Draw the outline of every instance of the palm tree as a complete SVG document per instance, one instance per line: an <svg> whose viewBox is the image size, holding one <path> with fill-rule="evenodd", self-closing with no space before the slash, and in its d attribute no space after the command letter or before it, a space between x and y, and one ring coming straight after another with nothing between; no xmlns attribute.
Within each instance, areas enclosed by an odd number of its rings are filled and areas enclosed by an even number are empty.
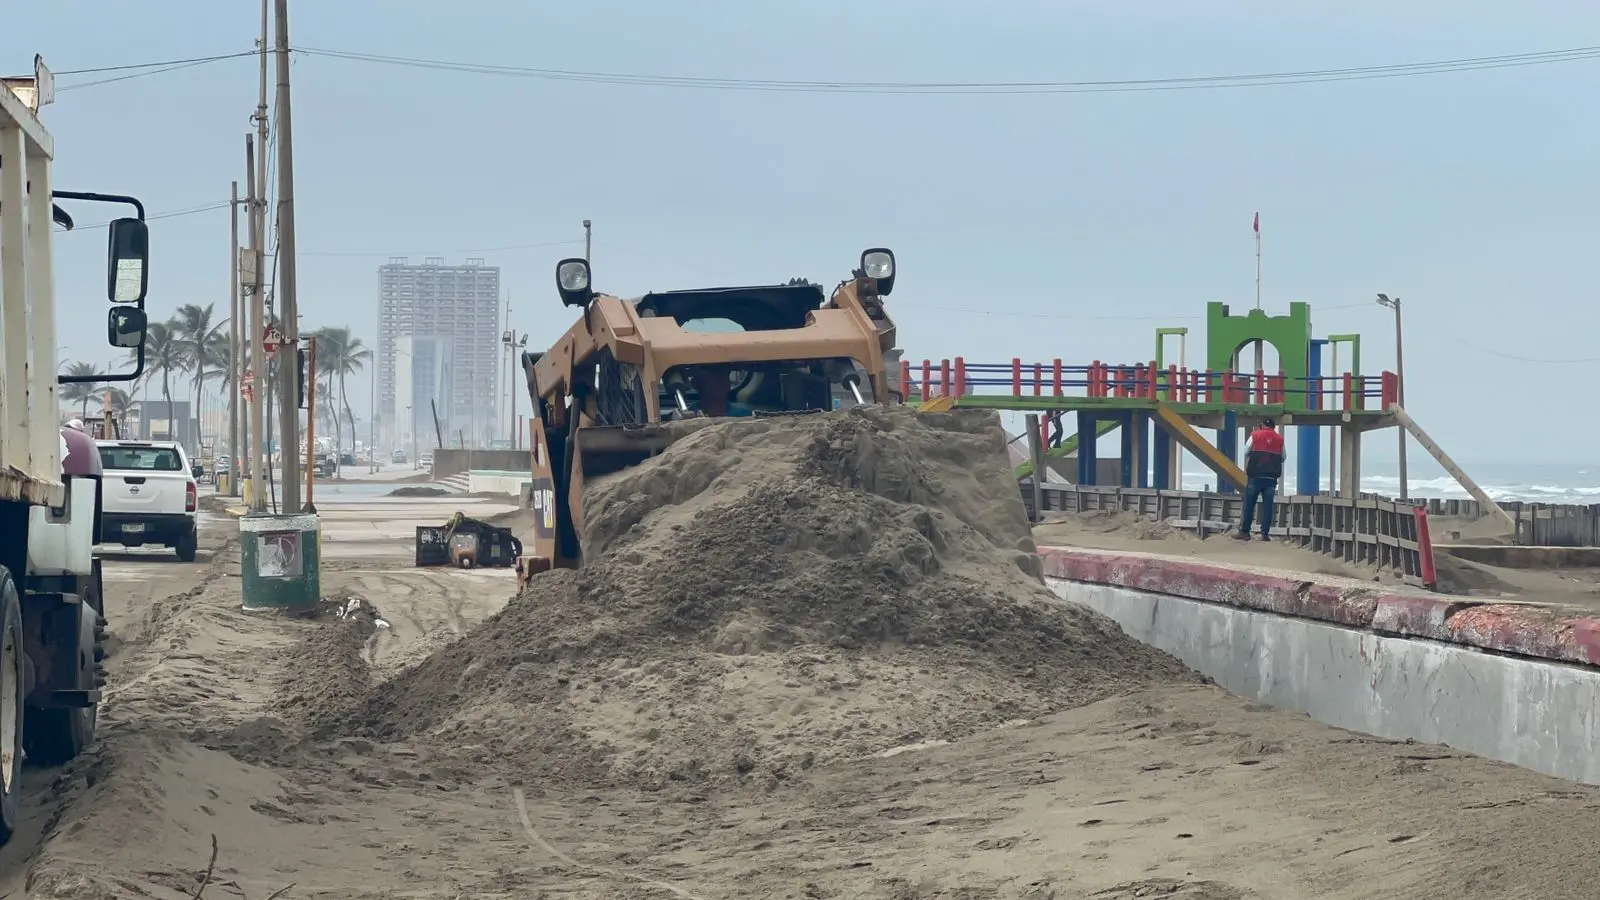
<svg viewBox="0 0 1600 900"><path fill-rule="evenodd" d="M70 383L62 385L59 392L61 399L80 404L80 418L88 418L87 407L90 400L94 399L102 383L101 381ZM93 377L97 379L107 374L95 364L83 361L70 363L66 371L67 375L75 377Z"/></svg>
<svg viewBox="0 0 1600 900"><path fill-rule="evenodd" d="M176 317L165 322L151 322L148 327L145 346L146 370L150 379L160 378L163 398L166 402L169 440L177 440L171 389L171 376L187 373L189 364L181 331L182 325Z"/></svg>
<svg viewBox="0 0 1600 900"><path fill-rule="evenodd" d="M208 374L223 371L224 367L216 358L217 347L228 343L223 330L228 323L226 319L213 324L214 304L185 304L176 313L177 333L186 362L186 369L193 374L191 397L194 402L194 414L197 427L197 445L203 443L203 435L199 433L199 424L202 420L205 384Z"/></svg>
<svg viewBox="0 0 1600 900"><path fill-rule="evenodd" d="M334 379L338 382L339 402L343 409L345 423L349 426L354 444L355 424L353 412L349 404L346 383L347 376L359 372L372 357L372 353L358 337L352 337L349 326L339 327L325 327L317 331L318 365L319 373L326 371L329 382L329 396L332 397ZM335 414L335 434L340 434L337 414Z"/></svg>

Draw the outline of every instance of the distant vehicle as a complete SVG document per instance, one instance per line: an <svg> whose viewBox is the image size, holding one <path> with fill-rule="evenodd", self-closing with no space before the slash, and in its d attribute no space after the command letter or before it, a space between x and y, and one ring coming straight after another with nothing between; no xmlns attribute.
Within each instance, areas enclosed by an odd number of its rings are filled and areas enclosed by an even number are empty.
<svg viewBox="0 0 1600 900"><path fill-rule="evenodd" d="M98 441L97 445L102 467L102 533L104 541L132 548L152 544L172 547L180 561L193 562L197 551L197 482L182 446L176 442L116 441Z"/></svg>
<svg viewBox="0 0 1600 900"><path fill-rule="evenodd" d="M391 463L396 464L404 464L408 462L408 456L404 450L396 449L391 453Z"/></svg>
<svg viewBox="0 0 1600 900"><path fill-rule="evenodd" d="M214 459L215 475L220 476L231 474L231 458L227 455L219 455Z"/></svg>
<svg viewBox="0 0 1600 900"><path fill-rule="evenodd" d="M423 454L418 461L418 467L431 473L433 469L433 453L430 451Z"/></svg>

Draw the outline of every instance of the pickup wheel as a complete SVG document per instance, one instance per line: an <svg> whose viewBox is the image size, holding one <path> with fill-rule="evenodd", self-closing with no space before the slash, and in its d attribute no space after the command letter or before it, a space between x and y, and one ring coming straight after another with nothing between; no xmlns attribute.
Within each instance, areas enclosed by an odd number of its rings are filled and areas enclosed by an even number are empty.
<svg viewBox="0 0 1600 900"><path fill-rule="evenodd" d="M177 539L173 546L179 561L187 563L195 561L198 547L197 534L196 530L192 528Z"/></svg>
<svg viewBox="0 0 1600 900"><path fill-rule="evenodd" d="M28 708L25 714L24 745L29 763L42 766L57 766L76 758L93 740L97 722L96 707L85 708ZM76 661L75 676L69 689L93 690L98 688L96 652L99 614L86 595L80 603L64 609L58 613L74 615L77 626L74 654Z"/></svg>
<svg viewBox="0 0 1600 900"><path fill-rule="evenodd" d="M22 775L24 724L25 670L24 645L19 591L7 567L0 566L0 845L8 842L19 826L21 819L20 799Z"/></svg>

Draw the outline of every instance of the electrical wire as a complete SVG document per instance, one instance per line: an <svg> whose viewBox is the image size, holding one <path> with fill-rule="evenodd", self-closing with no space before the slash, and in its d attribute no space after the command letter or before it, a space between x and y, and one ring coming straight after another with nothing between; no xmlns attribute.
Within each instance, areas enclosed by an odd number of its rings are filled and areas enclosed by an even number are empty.
<svg viewBox="0 0 1600 900"><path fill-rule="evenodd" d="M1190 314L1158 315L1103 315L996 310L918 303L917 308L968 314L1033 319L1083 321L1202 321L1207 317ZM1371 307L1367 302L1324 307L1318 307L1320 313Z"/></svg>
<svg viewBox="0 0 1600 900"><path fill-rule="evenodd" d="M1238 74L1071 81L822 81L690 76L653 73L632 73L528 67L363 52L333 48L297 47L290 51L297 55L364 63L526 79L691 89L772 92L895 94L1058 94L1201 90L1292 85L1407 77L1600 60L1600 46L1581 46L1572 48L1393 64ZM60 86L58 93L195 67L230 59L257 56L259 49L156 62L60 71L58 77L119 71L130 74Z"/></svg>
<svg viewBox="0 0 1600 900"><path fill-rule="evenodd" d="M1553 365L1589 364L1600 362L1600 357L1590 357L1557 359L1529 357L1508 353L1479 345L1475 343L1453 335L1444 335L1448 338L1479 352L1506 360L1532 364Z"/></svg>
<svg viewBox="0 0 1600 900"><path fill-rule="evenodd" d="M232 204L227 201L214 203L183 208L145 215L147 221L195 215L222 209L226 209ZM75 225L71 233L75 233L109 227L110 220L95 223Z"/></svg>
<svg viewBox="0 0 1600 900"><path fill-rule="evenodd" d="M467 248L447 251L431 250L424 251L402 252L308 251L296 253L298 256L325 257L377 258L448 255L501 252L575 245L583 243L582 239L571 239L529 243L505 245L494 247Z"/></svg>
<svg viewBox="0 0 1600 900"><path fill-rule="evenodd" d="M537 68L410 57L311 47L297 47L297 53L332 59L466 73L544 80L701 89L784 92L891 94L1050 94L1188 90L1251 87L1402 77L1582 61L1600 58L1600 45L1567 49L1385 65L1247 74L1080 81L1000 82L908 82L795 81L743 78L722 78Z"/></svg>
<svg viewBox="0 0 1600 900"><path fill-rule="evenodd" d="M100 71L120 71L137 70L121 75L84 82L78 82L56 87L57 93L104 85L206 65L223 60L256 55L256 51L231 54L160 63L140 64L94 69L76 70L77 74ZM57 75L66 75L74 73L62 72Z"/></svg>
<svg viewBox="0 0 1600 900"><path fill-rule="evenodd" d="M249 50L235 53L167 60L152 62L57 71L53 73L57 77L114 72L192 64L205 63L246 56L256 56L259 50Z"/></svg>

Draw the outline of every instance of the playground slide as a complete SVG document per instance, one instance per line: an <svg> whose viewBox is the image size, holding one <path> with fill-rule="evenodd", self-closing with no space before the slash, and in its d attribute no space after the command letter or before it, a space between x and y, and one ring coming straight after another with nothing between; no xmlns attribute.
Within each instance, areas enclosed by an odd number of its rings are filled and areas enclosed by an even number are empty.
<svg viewBox="0 0 1600 900"><path fill-rule="evenodd" d="M1246 476L1234 461L1224 454L1202 436L1165 402L1157 402L1154 421L1181 446L1193 455L1221 478L1225 479L1241 490L1245 487Z"/></svg>
<svg viewBox="0 0 1600 900"><path fill-rule="evenodd" d="M1459 467L1415 421L1404 408L1395 403L1388 407L1397 420L1434 458L1447 472L1505 527L1516 533L1516 522L1484 490Z"/></svg>
<svg viewBox="0 0 1600 900"><path fill-rule="evenodd" d="M1074 433L1064 436L1060 446L1049 448L1046 452L1047 458L1056 459L1066 458L1077 451L1079 440L1078 434ZM1096 438L1104 436L1117 428L1120 423L1114 420L1098 420L1096 430ZM1015 475L1018 480L1031 476L1033 472L1033 464L1030 459L1015 467Z"/></svg>

